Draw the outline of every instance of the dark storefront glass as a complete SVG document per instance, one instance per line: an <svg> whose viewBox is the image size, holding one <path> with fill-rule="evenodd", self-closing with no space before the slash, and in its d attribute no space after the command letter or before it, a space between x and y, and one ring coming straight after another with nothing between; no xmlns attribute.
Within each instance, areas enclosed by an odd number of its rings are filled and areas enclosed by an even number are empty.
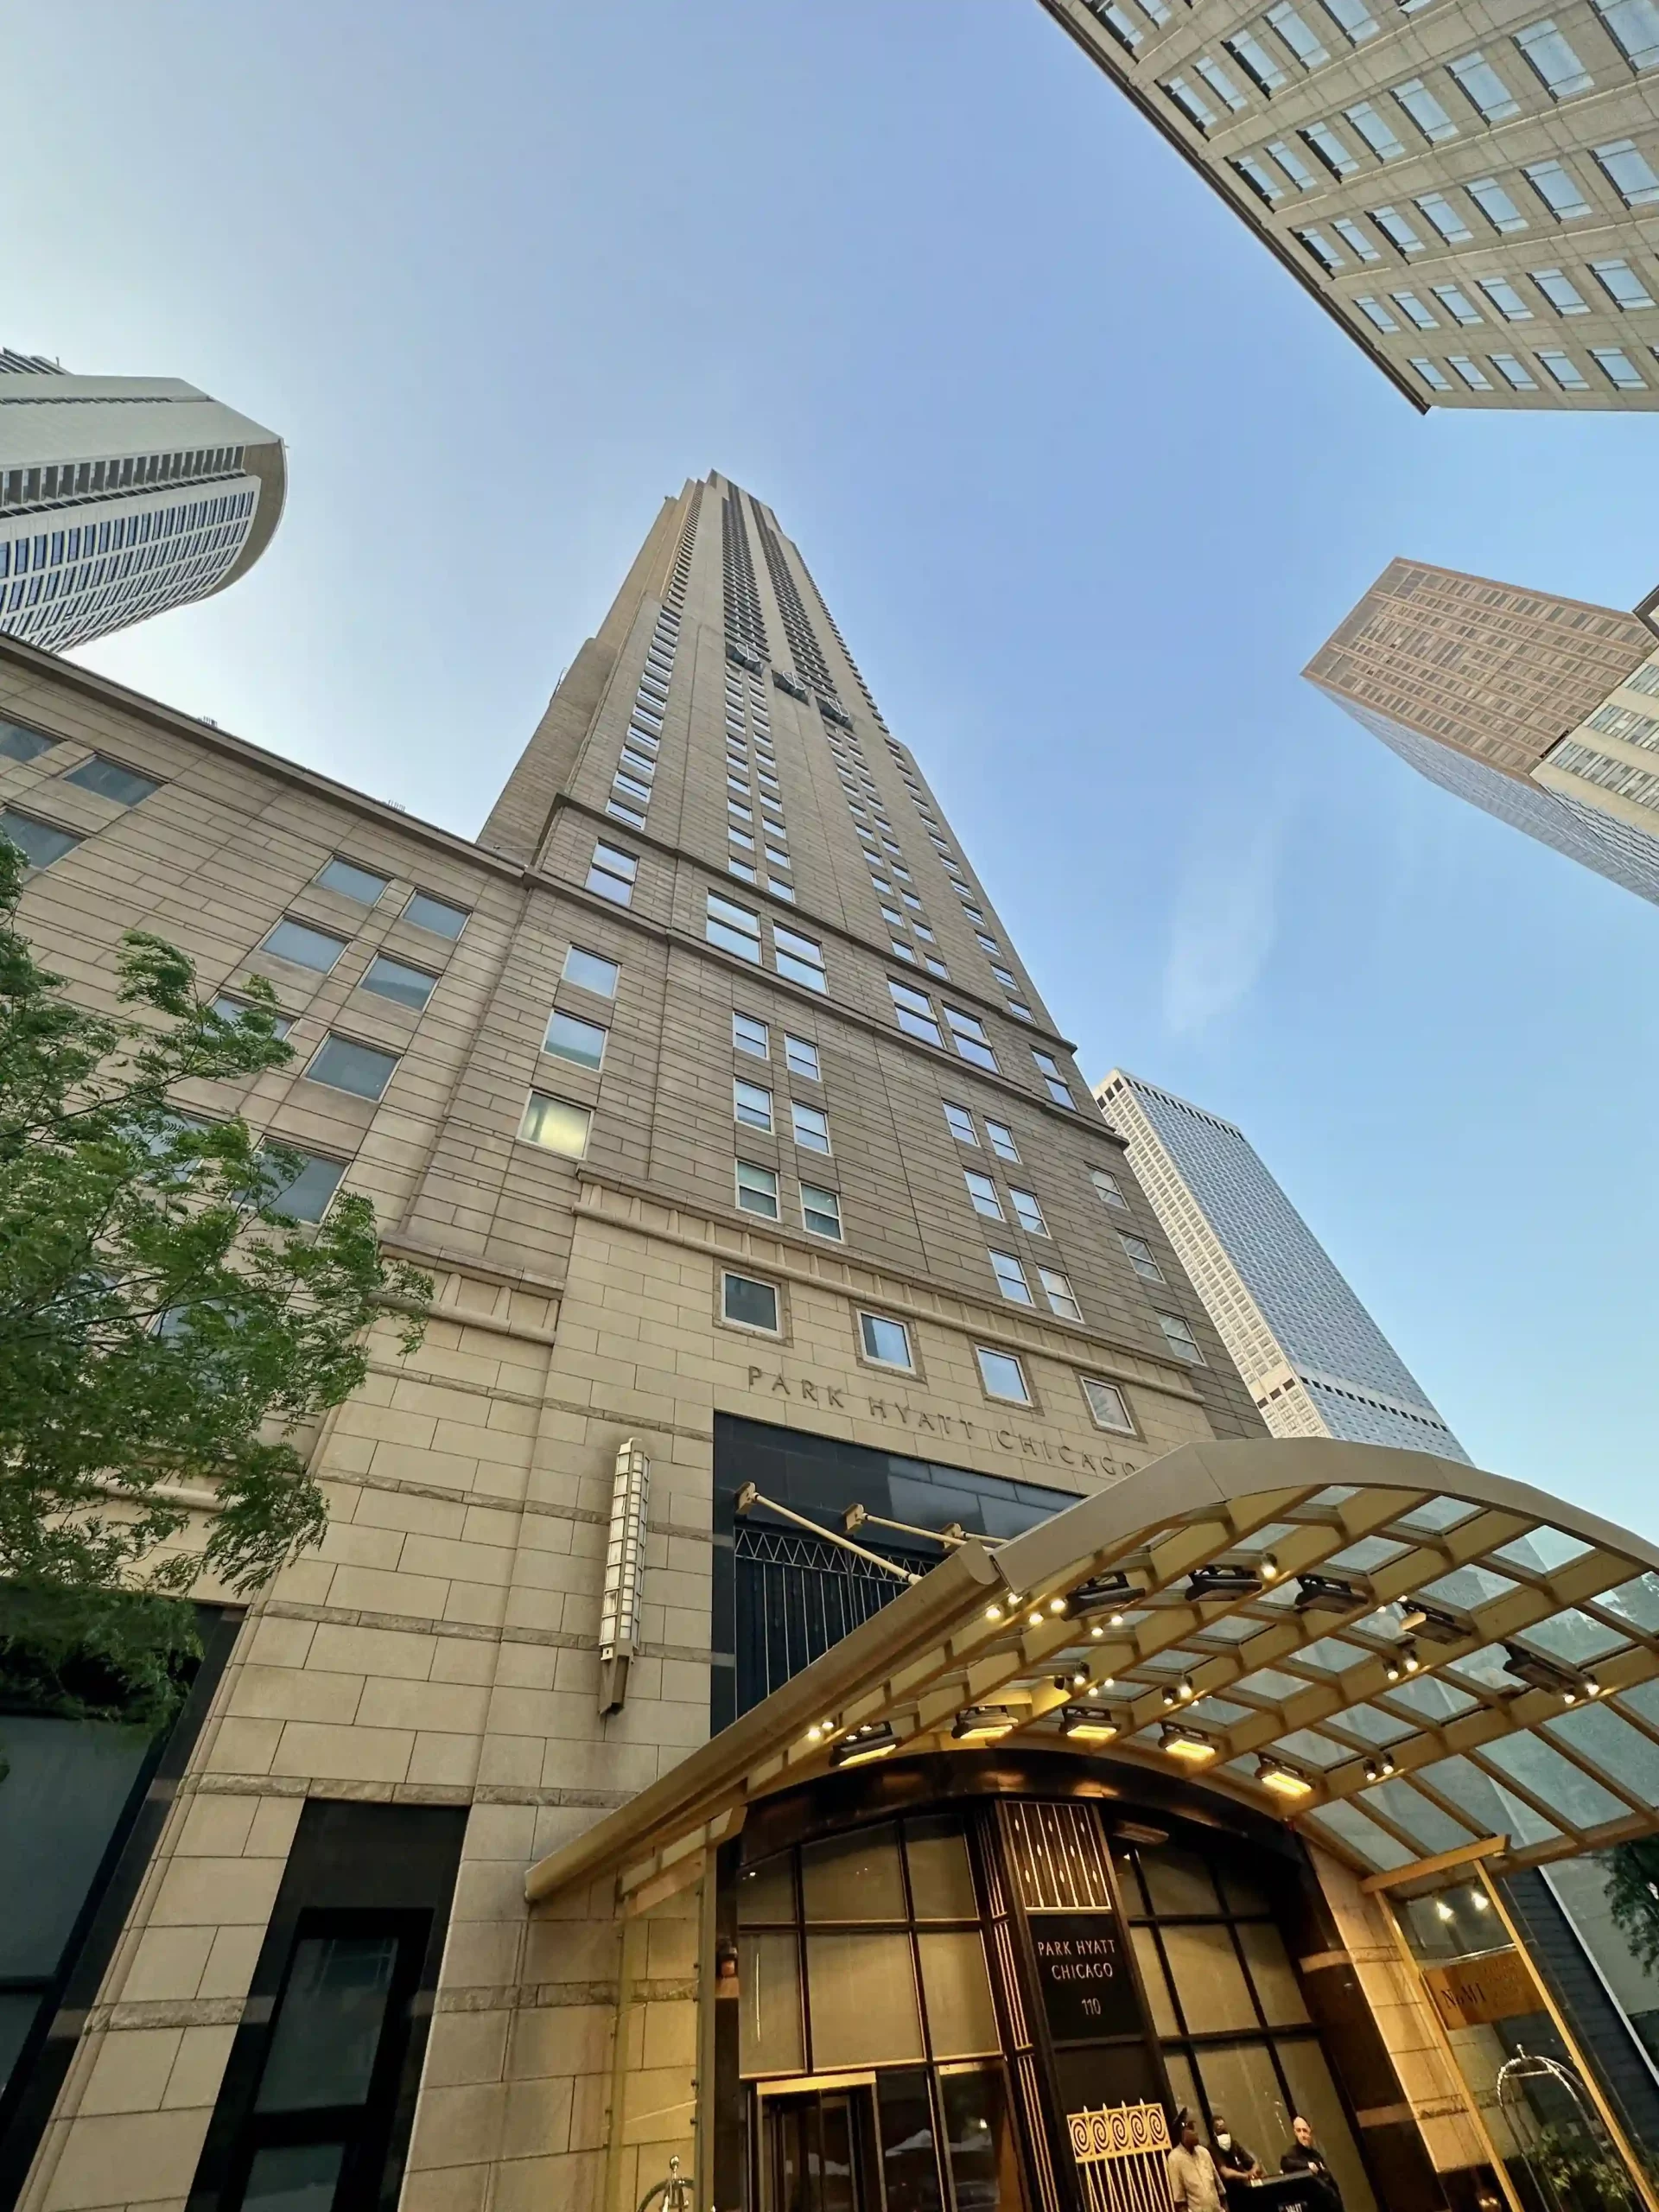
<svg viewBox="0 0 1659 2212"><path fill-rule="evenodd" d="M1004 1539L1021 1533L1077 1501L1075 1493L861 1447L828 1438L721 1415L716 1417L715 1448L715 1549L711 1727L716 1731L756 1704L899 1594L905 1583L760 1506L736 1516L734 1500L744 1484L838 1535L849 1506L862 1505L869 1514L926 1531L956 1524L965 1533ZM867 1526L855 1532L861 1547L918 1574L938 1564L948 1548L890 1529Z"/></svg>

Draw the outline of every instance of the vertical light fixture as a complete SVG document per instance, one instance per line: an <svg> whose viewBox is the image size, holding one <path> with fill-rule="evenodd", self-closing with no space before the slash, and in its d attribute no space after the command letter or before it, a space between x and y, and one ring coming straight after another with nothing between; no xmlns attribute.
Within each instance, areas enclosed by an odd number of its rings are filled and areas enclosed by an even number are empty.
<svg viewBox="0 0 1659 2212"><path fill-rule="evenodd" d="M602 1716L620 1709L625 1700L628 1671L639 1635L650 1471L648 1458L637 1438L629 1438L619 1448L616 1458L600 1625L600 1712Z"/></svg>

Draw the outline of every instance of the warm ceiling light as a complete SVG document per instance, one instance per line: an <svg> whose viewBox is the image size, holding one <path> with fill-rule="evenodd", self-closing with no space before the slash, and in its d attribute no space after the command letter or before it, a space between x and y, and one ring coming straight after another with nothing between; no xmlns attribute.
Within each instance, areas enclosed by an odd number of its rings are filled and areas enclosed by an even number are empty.
<svg viewBox="0 0 1659 2212"><path fill-rule="evenodd" d="M1443 1898L1436 1900L1435 1910L1438 1917L1444 1922L1450 1922L1455 1917L1453 1907Z"/></svg>
<svg viewBox="0 0 1659 2212"><path fill-rule="evenodd" d="M1256 1770L1256 1780L1265 1788L1286 1798L1299 1800L1313 1793L1313 1784L1300 1771L1286 1764L1264 1756L1259 1760Z"/></svg>
<svg viewBox="0 0 1659 2212"><path fill-rule="evenodd" d="M986 1619L994 1622L1000 1621L1003 1616L1003 1609L1001 1604L994 1602L986 1608Z"/></svg>
<svg viewBox="0 0 1659 2212"><path fill-rule="evenodd" d="M1205 1763L1215 1757L1217 1747L1210 1738L1196 1730L1166 1724L1160 1731L1160 1746L1168 1755L1195 1764Z"/></svg>
<svg viewBox="0 0 1659 2212"><path fill-rule="evenodd" d="M950 1732L957 1740L985 1740L1002 1736L1012 1731L1017 1724L1017 1717L1009 1708L1001 1706L978 1706L966 1708L957 1716Z"/></svg>
<svg viewBox="0 0 1659 2212"><path fill-rule="evenodd" d="M1475 1910L1484 1912L1490 1909L1490 1901L1483 1891L1476 1890L1471 1892L1471 1901Z"/></svg>
<svg viewBox="0 0 1659 2212"><path fill-rule="evenodd" d="M1246 1564L1231 1562L1213 1562L1196 1567L1189 1577L1185 1593L1188 1602L1212 1602L1219 1600L1245 1599L1260 1594L1264 1579L1258 1568Z"/></svg>
<svg viewBox="0 0 1659 2212"><path fill-rule="evenodd" d="M1420 1670L1421 1664L1421 1659L1414 1645L1408 1643L1402 1647L1402 1662L1405 1672L1409 1675Z"/></svg>
<svg viewBox="0 0 1659 2212"><path fill-rule="evenodd" d="M1069 1706L1063 1709L1061 1719L1063 1732L1069 1738L1082 1741L1109 1741L1119 1734L1118 1723L1107 1713L1090 1711L1087 1707Z"/></svg>
<svg viewBox="0 0 1659 2212"><path fill-rule="evenodd" d="M1294 1603L1297 1611L1325 1611L1345 1613L1370 1604L1368 1593L1354 1583L1338 1576L1304 1571L1297 1576L1298 1592Z"/></svg>
<svg viewBox="0 0 1659 2212"><path fill-rule="evenodd" d="M1113 1629L1121 1629L1124 1624L1124 1616L1120 1612L1114 1612L1109 1617L1108 1625Z"/></svg>
<svg viewBox="0 0 1659 2212"><path fill-rule="evenodd" d="M1385 1752L1365 1758L1363 1770L1368 1782L1375 1782L1391 1777L1395 1772L1395 1765L1391 1755Z"/></svg>
<svg viewBox="0 0 1659 2212"><path fill-rule="evenodd" d="M1474 1633L1472 1624L1452 1611L1415 1599L1403 1600L1400 1624L1404 1632L1421 1635L1431 1642L1450 1645L1462 1641Z"/></svg>
<svg viewBox="0 0 1659 2212"><path fill-rule="evenodd" d="M1141 1584L1122 1569L1096 1575L1076 1587L1070 1594L1069 1603L1072 1612L1085 1617L1120 1606L1124 1601L1144 1594ZM1112 1625L1121 1624L1121 1617L1114 1617Z"/></svg>
<svg viewBox="0 0 1659 2212"><path fill-rule="evenodd" d="M1040 1608L1033 1608L1028 1618L1028 1624L1033 1627L1044 1624L1045 1616Z"/></svg>
<svg viewBox="0 0 1659 2212"><path fill-rule="evenodd" d="M1270 1581L1276 1579L1280 1571L1275 1554L1269 1553L1262 1555L1260 1564L1260 1569L1263 1581Z"/></svg>
<svg viewBox="0 0 1659 2212"><path fill-rule="evenodd" d="M867 1723L853 1732L831 1751L831 1764L837 1767L852 1766L889 1755L898 1748L897 1735L890 1721Z"/></svg>
<svg viewBox="0 0 1659 2212"><path fill-rule="evenodd" d="M1067 1601L1064 1595L1056 1595L1048 1600L1048 1611L1052 1615L1058 1616L1065 1614L1067 1607Z"/></svg>

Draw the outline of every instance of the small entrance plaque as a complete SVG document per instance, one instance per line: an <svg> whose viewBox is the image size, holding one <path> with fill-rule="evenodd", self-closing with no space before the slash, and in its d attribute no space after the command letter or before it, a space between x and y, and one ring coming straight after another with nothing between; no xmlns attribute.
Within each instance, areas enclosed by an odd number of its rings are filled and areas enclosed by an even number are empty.
<svg viewBox="0 0 1659 2212"><path fill-rule="evenodd" d="M1033 1911L1028 1917L1045 2014L1051 2036L1056 2042L1071 2042L1141 2032L1141 2021L1121 1929L1116 1914L1109 1909L1087 1911Z"/></svg>

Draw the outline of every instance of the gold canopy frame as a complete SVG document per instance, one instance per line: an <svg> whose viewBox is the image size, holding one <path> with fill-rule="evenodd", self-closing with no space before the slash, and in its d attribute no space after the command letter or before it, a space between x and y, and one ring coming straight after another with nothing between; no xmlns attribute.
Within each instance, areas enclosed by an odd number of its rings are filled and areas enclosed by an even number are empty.
<svg viewBox="0 0 1659 2212"><path fill-rule="evenodd" d="M971 1538L827 1653L619 1810L531 1868L525 1890L532 1903L617 1867L624 1895L657 1883L689 1855L739 1832L748 1805L854 1760L855 1730L886 1758L971 1750L987 1739L957 1726L972 1708L1005 1707L1003 1741L1170 1775L1277 1817L1370 1875L1502 1835L1495 1873L1622 1841L1659 1829L1659 1551L1634 1535L1534 1489L1427 1454L1319 1439L1188 1445L994 1549ZM1097 1722L1086 1738L1067 1734L1080 1711Z"/></svg>

